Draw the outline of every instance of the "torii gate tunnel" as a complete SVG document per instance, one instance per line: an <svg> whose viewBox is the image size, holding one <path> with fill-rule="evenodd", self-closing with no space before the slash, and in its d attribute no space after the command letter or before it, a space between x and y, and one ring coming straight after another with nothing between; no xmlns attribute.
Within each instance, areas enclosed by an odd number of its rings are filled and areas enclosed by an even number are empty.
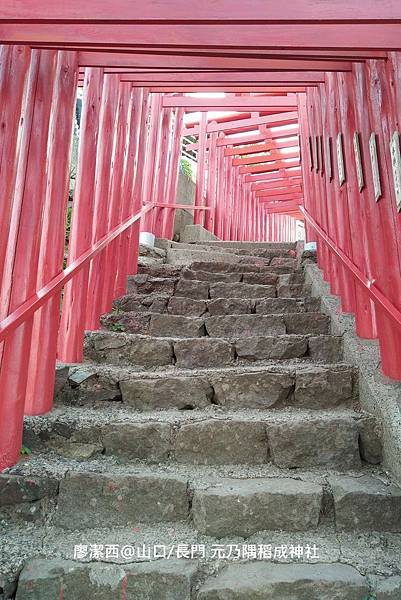
<svg viewBox="0 0 401 600"><path fill-rule="evenodd" d="M112 299L126 292L127 275L136 273L140 229L165 238L172 238L182 138L194 136L187 149L197 152L197 182L194 221L224 240L295 241L297 220L305 221L307 240L317 242L319 265L334 294L340 296L342 311L354 314L359 337L379 340L383 374L401 381L401 167L399 134L401 114L401 3L397 0L330 0L294 0L286 4L271 0L166 1L96 0L8 0L0 5L0 281L0 471L16 462L20 452L24 414L37 415L51 410L56 360L78 363L82 359L84 331L100 328L100 316L111 308ZM66 219L73 117L78 87L83 96L78 162L67 261L64 266Z"/></svg>

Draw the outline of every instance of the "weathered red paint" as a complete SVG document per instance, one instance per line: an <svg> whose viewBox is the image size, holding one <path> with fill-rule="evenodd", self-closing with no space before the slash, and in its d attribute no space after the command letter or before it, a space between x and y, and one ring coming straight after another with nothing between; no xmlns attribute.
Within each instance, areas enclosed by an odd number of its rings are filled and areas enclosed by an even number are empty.
<svg viewBox="0 0 401 600"><path fill-rule="evenodd" d="M46 184L46 163L47 143L52 103L52 94L48 91L53 89L57 55L57 51L32 51L28 88L26 102L32 106L24 123L23 134L23 148L19 158L14 196L14 209L11 221L6 263L2 289L2 304L10 314L36 292L37 267L39 262L42 227L42 213L44 205ZM2 392L2 400L0 404L0 471L16 462L19 455L22 438L22 423L28 375L28 363L33 323L31 316L16 330L7 337L4 343L0 373L0 388Z"/></svg>

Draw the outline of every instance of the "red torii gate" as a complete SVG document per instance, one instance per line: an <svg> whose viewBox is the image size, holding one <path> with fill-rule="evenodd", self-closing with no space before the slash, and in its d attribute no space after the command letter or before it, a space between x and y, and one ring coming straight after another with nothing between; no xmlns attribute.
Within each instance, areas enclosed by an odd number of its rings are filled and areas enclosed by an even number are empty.
<svg viewBox="0 0 401 600"><path fill-rule="evenodd" d="M398 0L389 0L383 5L371 0L342 0L331 3L296 0L286 7L272 0L202 2L190 7L182 0L131 3L127 0L50 3L45 0L14 0L0 7L0 168L3 184L0 190L0 269L2 285L0 308L0 470L16 462L20 450L23 413L38 414L51 409L56 354L65 361L80 361L84 328L98 328L100 314L110 308L112 298L125 292L127 274L136 272L139 227L171 238L182 133L196 135L199 166L195 220L225 239L286 239L295 217L305 216L308 237L318 241L318 261L334 293L341 297L343 311L354 312L359 336L380 339L383 373L401 380L400 153L398 136L401 116L401 7ZM83 85L84 94L79 159L67 268L63 267L71 126L77 85ZM244 110L239 119L207 121L206 111L198 126L183 128L183 108L205 111L212 108ZM227 92L225 99L214 102L174 95L204 90ZM262 156L257 168L237 162L249 154ZM300 146L302 161L283 151ZM59 306L63 288L63 313L59 324ZM298 143L284 141L299 131ZM274 153L276 162L269 166L268 155Z"/></svg>

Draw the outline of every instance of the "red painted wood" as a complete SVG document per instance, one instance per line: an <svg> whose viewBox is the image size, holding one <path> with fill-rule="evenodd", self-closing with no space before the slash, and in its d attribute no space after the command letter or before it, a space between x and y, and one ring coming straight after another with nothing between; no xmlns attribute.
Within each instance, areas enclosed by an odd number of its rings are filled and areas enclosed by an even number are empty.
<svg viewBox="0 0 401 600"><path fill-rule="evenodd" d="M147 156L146 153L146 147L148 136L147 125L147 121L150 117L151 103L151 96L147 89L143 89L144 94L141 111L141 118L138 145L138 151L137 160L132 198L132 208L131 213L141 209L144 197L143 192L146 173L145 168ZM129 236L128 247L129 253L128 274L134 274L137 272L137 268L139 251L139 239L142 220L135 223L129 231Z"/></svg>
<svg viewBox="0 0 401 600"><path fill-rule="evenodd" d="M352 262L345 253L341 251L333 240L331 240L308 213L301 206L301 210L305 217L319 236L330 248L344 265L347 270L354 278L364 288L375 303L378 306L387 314L393 325L399 332L401 329L401 312L397 306L393 305L386 295L379 289L377 285L365 276Z"/></svg>
<svg viewBox="0 0 401 600"><path fill-rule="evenodd" d="M356 99L353 93L353 77L351 73L346 76L337 77L337 81L339 104L339 117L342 130L347 133L343 136L344 144L344 149L347 171L348 204L347 208L349 224L350 246L350 257L353 262L362 272L366 273L370 270L368 267L369 241L366 236L366 230L364 224L362 203L358 183L353 142L353 132L357 131L355 112ZM356 331L359 336L366 339L371 339L375 337L371 307L369 296L363 288L355 286L355 297L356 303L355 307ZM359 236L351 235L355 230L360 232Z"/></svg>
<svg viewBox="0 0 401 600"><path fill-rule="evenodd" d="M207 118L205 113L202 113L202 116L199 128L199 139L198 137L199 149L197 155L197 169L196 178L195 205L204 206L205 177L206 144L207 128ZM194 224L198 224L203 225L204 213L194 210Z"/></svg>
<svg viewBox="0 0 401 600"><path fill-rule="evenodd" d="M287 96L274 97L266 96L251 96L245 97L227 96L224 98L202 98L190 96L163 96L163 107L181 107L198 111L227 110L235 109L240 111L253 110L257 111L262 110L267 110L272 108L277 112L285 112L297 109L297 104L296 97L291 94Z"/></svg>
<svg viewBox="0 0 401 600"><path fill-rule="evenodd" d="M252 191L263 191L279 189L286 188L287 185L291 186L295 185L302 184L302 177L289 177L287 178L277 178L276 180L259 183L253 183L251 187Z"/></svg>
<svg viewBox="0 0 401 600"><path fill-rule="evenodd" d="M161 125L160 146L157 184L154 195L154 199L157 205L165 201L166 195L168 171L170 170L170 164L172 144L172 121L174 109L164 109L162 119ZM154 212L154 234L158 237L162 237L164 217L165 211L163 207L157 207Z"/></svg>
<svg viewBox="0 0 401 600"><path fill-rule="evenodd" d="M246 146L242 146L234 148L226 149L225 154L227 156L234 155L238 156L244 154L248 155L253 154L260 153L276 149L291 148L298 147L298 137L294 137L286 138L283 137L279 139L284 139L284 141L274 141L270 139L266 142L262 144L250 144Z"/></svg>
<svg viewBox="0 0 401 600"><path fill-rule="evenodd" d="M215 215L216 204L218 200L216 187L217 183L217 162L218 158L217 151L217 143L218 135L216 131L210 135L210 139L208 157L208 176L207 181L206 204L212 211L205 213L205 220L204 225L206 229L212 232L214 231Z"/></svg>
<svg viewBox="0 0 401 600"><path fill-rule="evenodd" d="M195 85L188 84L183 87L179 85L174 85L164 84L161 86L158 84L153 85L149 88L152 93L195 93L204 91L213 92L224 92L231 93L235 92L246 93L263 93L288 92L297 93L306 91L306 87L293 84L288 84L285 86L276 86L272 84L266 86L236 83L238 84L227 84L223 85L209 84L206 89L202 84Z"/></svg>
<svg viewBox="0 0 401 600"><path fill-rule="evenodd" d="M302 193L302 188L299 186L288 186L279 189L261 190L256 191L256 197L263 198L261 197L276 198L280 199L280 196L290 193Z"/></svg>
<svg viewBox="0 0 401 600"><path fill-rule="evenodd" d="M6 258L7 244L13 207L13 192L18 161L18 135L20 128L20 119L23 103L23 96L30 59L30 50L23 46L0 46L0 53L0 173L2 184L0 188L0 281L2 281L4 265Z"/></svg>
<svg viewBox="0 0 401 600"><path fill-rule="evenodd" d="M68 4L50 4L44 0L16 0L3 6L0 11L0 20L11 22L40 20L55 23L64 22L83 23L122 23L127 22L138 23L152 21L169 24L173 20L179 22L235 23L254 22L256 14L258 19L266 23L284 23L291 24L309 22L323 23L356 22L363 22L397 21L401 20L401 9L397 0L388 0L385 4L379 5L373 0L366 0L361 11L361 6L358 0L337 0L335 4L325 3L312 0L295 0L288 6L278 4L272 0L245 0L239 4L234 4L229 0L222 0L217 4L211 0L191 6L191 10L188 10L188 4L183 0L171 0L167 5L161 1L139 2L134 5L128 0L114 0L113 4L100 3L96 0L89 0L84 4L76 0L70 0Z"/></svg>
<svg viewBox="0 0 401 600"><path fill-rule="evenodd" d="M311 49L327 48L376 50L399 49L401 27L399 23L362 23L357 26L352 23L343 23L340 28L337 24L299 24L295 27L289 27L285 24L276 24L269 29L269 37L266 36L266 25L258 23L250 27L237 26L234 34L232 24L195 25L191 24L168 26L156 24L146 24L139 27L135 24L121 24L117 27L112 24L76 24L72 28L70 24L39 23L12 23L3 21L0 25L0 39L5 43L16 43L48 45L69 45L92 46L100 42L103 46L120 49L124 46L144 45L153 46L156 39L160 47L166 46L170 49L175 46L198 47L254 48L273 49L281 48L292 49L306 48Z"/></svg>
<svg viewBox="0 0 401 600"><path fill-rule="evenodd" d="M225 132L237 130L242 131L252 131L260 125L268 124L275 127L278 127L282 125L292 125L297 123L297 112L293 111L287 113L275 115L271 115L260 117L259 116L243 119L243 118L226 122L219 123L217 122L208 124L206 132L211 133L214 131L225 131ZM184 129L183 135L199 135L199 126Z"/></svg>
<svg viewBox="0 0 401 600"><path fill-rule="evenodd" d="M274 129L270 128L267 128L264 133L249 133L245 135L228 134L225 138L218 139L217 146L236 146L231 148L226 148L226 156L227 155L235 155L237 151L241 151L247 147L244 144L268 140L270 141L266 143L275 143L279 144L281 142L273 142L273 140L279 140L284 138L284 135L282 131L277 131L275 124ZM297 123L288 126L288 123L284 123L286 126L285 136L290 136L297 135L299 130ZM198 150L198 144L187 144L187 150ZM229 150L231 154L227 154L227 150Z"/></svg>
<svg viewBox="0 0 401 600"><path fill-rule="evenodd" d="M166 198L168 204L172 204L176 201L180 163L181 151L182 134L184 113L183 109L177 109L176 114L174 130L174 136L171 160L171 165L168 176ZM175 209L168 209L165 213L163 228L162 237L169 239L173 239L173 234L175 213Z"/></svg>
<svg viewBox="0 0 401 600"><path fill-rule="evenodd" d="M125 158L128 150L127 127L130 117L129 111L131 107L130 105L131 93L130 86L125 84L118 85L118 114L115 127L115 133L114 146L111 165L112 167L108 204L107 227L107 231L114 229L121 221L121 204L124 193L124 187L125 170L127 166ZM120 240L114 240L106 249L104 253L104 262L103 266L104 274L104 279L103 292L101 298L101 313L109 312L112 307L112 302L115 296L116 279L118 271L118 265L116 262Z"/></svg>
<svg viewBox="0 0 401 600"><path fill-rule="evenodd" d="M245 57L219 56L197 56L181 54L182 55L163 53L155 54L133 53L122 53L115 52L107 54L103 52L79 52L79 64L84 67L93 66L108 68L120 69L147 68L161 68L178 69L189 68L199 71L207 69L222 69L239 70L252 68L267 70L271 69L280 70L294 69L311 71L316 69L321 70L350 70L350 64L345 57L342 61L334 60L325 60L318 56L307 59L295 56L287 59L277 57L259 58L254 55L250 58Z"/></svg>
<svg viewBox="0 0 401 600"><path fill-rule="evenodd" d="M156 166L159 154L159 141L161 130L161 103L162 99L161 95L152 95L150 100L151 104L150 121L146 145L146 158L144 163L143 186L142 193L143 203L152 203L156 173L155 165ZM153 232L153 214L147 213L141 223L141 231Z"/></svg>
<svg viewBox="0 0 401 600"><path fill-rule="evenodd" d="M145 207L138 213L132 216L105 236L91 248L80 255L78 259L74 261L58 275L51 280L45 287L38 291L0 322L0 343L4 340L40 308L55 294L89 265L90 261L107 247L107 245L131 227L135 223L139 221L146 212L152 210L153 204Z"/></svg>
<svg viewBox="0 0 401 600"><path fill-rule="evenodd" d="M104 75L104 80L99 121L99 133L97 142L96 173L94 207L94 216L92 234L92 246L108 232L108 217L110 202L110 198L112 163L112 156L117 127L119 77L115 75ZM100 326L100 317L105 308L103 303L105 280L105 252L95 257L92 262L89 275L87 299L87 309L85 319L85 329L90 330L97 330Z"/></svg>
<svg viewBox="0 0 401 600"><path fill-rule="evenodd" d="M378 258L386 272L385 274L380 273L378 268L374 273L374 277L378 282L387 276L389 287L384 287L390 301L400 308L401 279L400 258L400 242L399 231L396 226L397 212L395 206L394 191L391 170L391 161L389 153L389 141L392 134L389 119L391 93L386 83L386 73L385 66L383 61L370 60L366 66L365 90L368 100L368 113L372 131L376 132L381 173L382 197L375 205L375 221L380 223L380 234L381 246L377 248ZM379 339L381 352L383 374L397 379L401 378L401 357L400 338L394 332L391 324L385 315L377 314Z"/></svg>
<svg viewBox="0 0 401 600"><path fill-rule="evenodd" d="M284 160L267 161L263 164L258 166L244 166L239 169L240 174L249 174L268 173L282 168L286 168L299 165L299 153L289 153L284 162Z"/></svg>
<svg viewBox="0 0 401 600"><path fill-rule="evenodd" d="M57 52L51 51L33 51L31 61L29 90L33 94L27 97L27 102L34 105L24 124L23 141L30 150L21 153L14 196L14 208L19 211L13 214L10 231L7 262L7 269L3 275L2 302L8 304L8 312L11 313L35 293L40 249L42 212L45 201L46 179L46 158L48 133L52 100L52 94L48 91L53 89ZM19 456L22 439L23 415L28 372L28 360L32 333L33 319L29 318L18 329L8 336L4 343L0 373L0 384L2 392L2 401L0 405L0 471L15 463Z"/></svg>
<svg viewBox="0 0 401 600"><path fill-rule="evenodd" d="M70 156L73 118L75 108L77 73L77 56L75 52L62 51L58 53L49 138L46 196L43 213L42 235L36 289L43 289L63 268L65 244L65 235L66 213L70 180ZM51 409L53 400L61 292L59 291L39 310L35 313L34 318L27 385L25 397L25 413L31 415L43 414Z"/></svg>
<svg viewBox="0 0 401 600"><path fill-rule="evenodd" d="M68 254L68 265L71 265L92 246L92 227L94 207L96 164L96 146L98 137L101 102L103 83L103 73L101 69L89 68L85 74L85 83L82 108L81 129L74 199L74 204L72 212L70 240ZM83 344L89 273L89 264L74 277L64 290L64 294L58 346L58 357L64 362L81 362L83 355Z"/></svg>
<svg viewBox="0 0 401 600"><path fill-rule="evenodd" d="M234 158L233 161L234 166L249 165L261 164L268 161L277 160L284 160L288 158L292 158L299 157L299 147L297 146L286 147L294 150L291 152L283 152L279 149L273 149L267 154L261 154L254 156L249 156L242 158Z"/></svg>
<svg viewBox="0 0 401 600"><path fill-rule="evenodd" d="M139 204L134 205L134 185L137 174L137 166L139 150L139 144L140 136L144 129L142 126L142 114L145 110L146 100L143 89L131 89L130 96L130 102L128 111L127 132L127 141L122 189L121 209L120 220L123 222L140 209ZM132 228L129 229L119 236L115 259L117 271L114 293L114 297L119 297L125 294L127 290L127 279L130 263L129 256L132 251L130 243Z"/></svg>

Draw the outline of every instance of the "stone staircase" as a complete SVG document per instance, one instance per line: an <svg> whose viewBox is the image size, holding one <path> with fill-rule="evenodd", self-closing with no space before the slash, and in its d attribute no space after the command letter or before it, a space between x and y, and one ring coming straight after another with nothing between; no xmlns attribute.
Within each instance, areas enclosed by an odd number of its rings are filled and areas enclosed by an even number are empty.
<svg viewBox="0 0 401 600"><path fill-rule="evenodd" d="M342 363L341 338L330 335L330 321L304 282L302 259L291 244L238 244L213 242L191 245L164 242L162 249L142 250L139 274L130 278L128 294L114 302L113 311L102 318L102 330L86 334L84 364L57 367L57 404L50 415L26 419L24 443L31 453L0 477L0 598L43 600L119 599L124 600L376 600L401 599L401 490L381 468L381 427L358 404L357 374L352 366Z"/></svg>

